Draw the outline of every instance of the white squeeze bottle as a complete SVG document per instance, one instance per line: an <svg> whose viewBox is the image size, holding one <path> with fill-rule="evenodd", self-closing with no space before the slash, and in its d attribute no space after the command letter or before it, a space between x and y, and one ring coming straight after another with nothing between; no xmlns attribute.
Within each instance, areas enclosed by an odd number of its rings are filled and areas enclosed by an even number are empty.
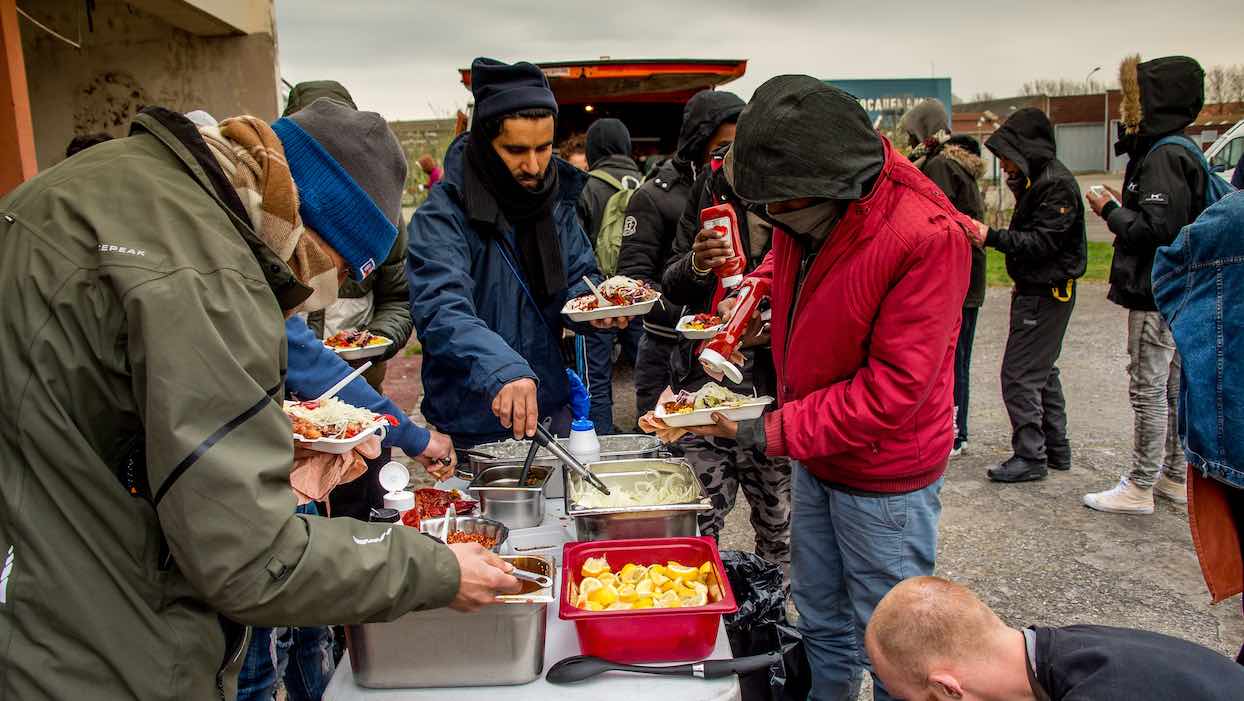
<svg viewBox="0 0 1244 701"><path fill-rule="evenodd" d="M392 461L383 466L379 472L379 482L386 490L383 500L384 508L397 510L399 514L399 523L406 512L414 508L415 504L414 494L406 489L410 483L410 474L408 468L400 462Z"/></svg>
<svg viewBox="0 0 1244 701"><path fill-rule="evenodd" d="M573 420L567 447L568 452L586 466L591 463L600 461L601 453L601 445L595 430L593 422L589 419L583 418Z"/></svg>

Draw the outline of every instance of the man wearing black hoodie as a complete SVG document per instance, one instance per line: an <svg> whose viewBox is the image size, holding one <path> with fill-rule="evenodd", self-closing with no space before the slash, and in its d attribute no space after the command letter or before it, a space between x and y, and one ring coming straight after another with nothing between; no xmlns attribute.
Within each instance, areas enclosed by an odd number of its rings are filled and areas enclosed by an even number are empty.
<svg viewBox="0 0 1244 701"><path fill-rule="evenodd" d="M691 186L698 170L703 168L714 150L734 140L735 125L746 103L730 92L705 90L693 96L684 109L677 151L674 157L663 163L631 199L625 220L617 273L646 281L660 291L663 273L670 258L678 223L688 200ZM674 329L683 309L662 299L644 319L645 332L640 344L635 373L638 415L654 409L661 392L670 384L671 353L676 350L679 336Z"/></svg>
<svg viewBox="0 0 1244 701"><path fill-rule="evenodd" d="M1204 72L1195 60L1182 56L1164 57L1141 63L1137 55L1124 60L1119 70L1123 99L1119 109L1122 133L1115 147L1116 154L1129 156L1123 191L1088 195L1089 204L1115 235L1108 299L1128 310L1129 392L1135 417L1132 467L1113 488L1083 497L1086 507L1113 513L1153 513L1155 494L1186 504L1186 464L1180 448L1175 420L1181 363L1169 328L1157 311L1150 281L1156 249L1171 244L1182 227L1192 222L1204 208L1207 177L1191 141L1157 144L1164 137L1178 135L1197 118L1204 101Z"/></svg>
<svg viewBox="0 0 1244 701"><path fill-rule="evenodd" d="M1008 228L999 231L978 222L976 244L995 247L1006 255L1007 271L1014 282L1009 333L1001 370L1003 397L1012 425L1012 458L987 470L991 480L1002 482L1017 482L1043 479L1048 469L1069 470L1071 455L1066 430L1066 407L1056 363L1074 305L1076 280L1085 272L1087 254L1084 209L1077 180L1057 158L1053 128L1045 114L1034 107L1015 112L986 142L986 146L999 158L1017 202Z"/></svg>
<svg viewBox="0 0 1244 701"><path fill-rule="evenodd" d="M589 178L580 195L576 208L581 223L596 253L598 264L606 277L617 264L618 242L607 232L602 242L601 230L610 201L620 190L637 190L643 181L642 174L631 157L631 137L625 124L618 119L604 118L592 123L586 134L586 156L589 169ZM621 341L623 354L633 364L637 357L639 341L643 333L642 325L634 324L621 331L608 330L586 335L588 374L588 385L591 397L590 416L598 434L614 433L612 381L614 343Z"/></svg>

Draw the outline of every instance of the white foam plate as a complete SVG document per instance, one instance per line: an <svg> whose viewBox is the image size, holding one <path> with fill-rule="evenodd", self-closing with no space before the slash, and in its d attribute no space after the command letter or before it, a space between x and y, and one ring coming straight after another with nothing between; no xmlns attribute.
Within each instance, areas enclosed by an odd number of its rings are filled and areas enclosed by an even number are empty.
<svg viewBox="0 0 1244 701"><path fill-rule="evenodd" d="M653 298L644 302L628 305L602 307L589 311L573 311L570 306L575 300L569 300L560 312L573 322L586 322L608 318L641 316L647 314L661 297L660 293L656 293ZM583 297L590 297L590 294Z"/></svg>
<svg viewBox="0 0 1244 701"><path fill-rule="evenodd" d="M724 323L705 329L696 329L688 326L694 319L695 315L688 315L681 318L676 326L676 330L686 338L694 340L703 340L710 339L725 327Z"/></svg>
<svg viewBox="0 0 1244 701"><path fill-rule="evenodd" d="M379 430L382 441L387 433L388 421L381 417L376 422L360 431L356 436L347 439L331 438L324 438L313 440L306 439L298 434L292 434L295 442L308 449L329 454L344 454L352 450L358 445L375 433Z"/></svg>
<svg viewBox="0 0 1244 701"><path fill-rule="evenodd" d="M738 421L758 418L763 414L765 407L774 401L772 397L762 396L748 401L738 406L726 409L716 408L703 409L681 414L666 415L664 410L664 406L659 403L655 411L655 417L671 427L707 426L714 423L711 417L713 413L720 413L730 420Z"/></svg>
<svg viewBox="0 0 1244 701"><path fill-rule="evenodd" d="M385 343L371 345L360 348L348 348L344 349L332 347L325 344L326 347L333 351L342 359L347 361L364 359L382 355L393 345L393 341L389 339L377 336L377 338L382 338Z"/></svg>

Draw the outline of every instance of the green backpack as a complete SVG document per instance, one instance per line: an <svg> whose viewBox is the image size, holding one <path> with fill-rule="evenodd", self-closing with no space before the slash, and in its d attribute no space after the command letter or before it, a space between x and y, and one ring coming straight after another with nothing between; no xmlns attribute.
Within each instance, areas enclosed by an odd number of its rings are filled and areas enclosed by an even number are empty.
<svg viewBox="0 0 1244 701"><path fill-rule="evenodd" d="M588 177L594 177L608 184L617 191L607 201L602 217L596 245L596 257L601 273L607 278L613 275L616 271L621 243L624 233L624 222L629 201L641 184L639 179L630 175L623 176L621 181L601 168L590 172Z"/></svg>

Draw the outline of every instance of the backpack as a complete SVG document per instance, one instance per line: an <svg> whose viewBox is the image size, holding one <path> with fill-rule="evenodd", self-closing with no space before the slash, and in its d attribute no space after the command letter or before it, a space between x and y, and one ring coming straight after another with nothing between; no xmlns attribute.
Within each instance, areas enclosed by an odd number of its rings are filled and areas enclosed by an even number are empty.
<svg viewBox="0 0 1244 701"><path fill-rule="evenodd" d="M610 277L616 272L620 248L623 236L625 215L630 200L641 184L638 178L630 175L624 175L620 181L602 168L590 172L588 177L594 177L608 184L617 191L607 200L601 219L600 226L596 241L596 258L601 272L606 278Z"/></svg>
<svg viewBox="0 0 1244 701"><path fill-rule="evenodd" d="M1201 149L1189 137L1179 134L1171 134L1160 139L1146 152L1146 157L1161 146L1168 144L1179 144L1185 147L1200 163L1207 176L1204 206L1207 208L1235 190L1233 186L1223 178L1212 171L1209 163Z"/></svg>

